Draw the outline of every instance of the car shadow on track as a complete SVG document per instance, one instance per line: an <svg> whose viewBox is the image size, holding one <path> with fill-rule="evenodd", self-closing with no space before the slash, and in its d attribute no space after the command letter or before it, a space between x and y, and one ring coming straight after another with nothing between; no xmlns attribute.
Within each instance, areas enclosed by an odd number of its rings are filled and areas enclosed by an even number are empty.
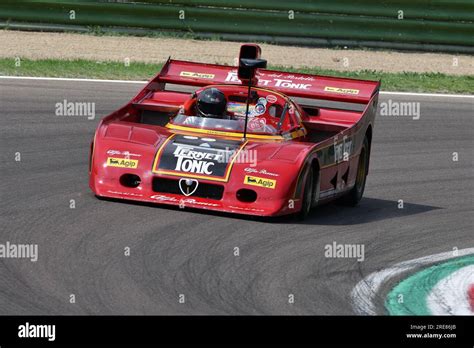
<svg viewBox="0 0 474 348"><path fill-rule="evenodd" d="M136 205L176 211L180 211L205 215L230 218L240 220L254 221L266 223L294 224L315 225L354 225L394 218L405 217L443 208L439 207L403 202L403 208L399 209L399 202L397 201L372 198L363 198L356 207L351 207L340 205L336 203L330 203L316 207L311 212L307 219L303 221L298 220L295 216L267 217L261 217L190 208L183 209L175 206L108 198L99 198L102 200L124 204Z"/></svg>
<svg viewBox="0 0 474 348"><path fill-rule="evenodd" d="M387 219L405 217L422 213L443 208L439 207L412 203L403 202L403 207L399 209L399 202L397 201L373 198L363 198L356 207L342 206L336 203L331 203L317 207L312 211L310 216L306 220L298 222L302 224L327 225L353 225L379 221Z"/></svg>

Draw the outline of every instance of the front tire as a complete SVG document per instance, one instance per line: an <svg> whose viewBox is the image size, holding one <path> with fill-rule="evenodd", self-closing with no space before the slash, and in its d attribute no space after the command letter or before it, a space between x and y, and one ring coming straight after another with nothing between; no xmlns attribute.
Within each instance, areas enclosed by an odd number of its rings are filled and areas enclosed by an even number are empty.
<svg viewBox="0 0 474 348"><path fill-rule="evenodd" d="M301 209L298 215L299 220L303 220L307 218L311 210L312 206L314 190L314 177L313 168L309 165L307 172L304 188L302 204Z"/></svg>

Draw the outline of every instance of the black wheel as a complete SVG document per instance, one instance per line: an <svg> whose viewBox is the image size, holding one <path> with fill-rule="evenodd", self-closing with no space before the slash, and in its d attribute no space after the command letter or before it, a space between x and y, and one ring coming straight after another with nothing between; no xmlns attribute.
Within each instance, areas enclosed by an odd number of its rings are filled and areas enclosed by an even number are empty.
<svg viewBox="0 0 474 348"><path fill-rule="evenodd" d="M306 219L309 214L311 210L313 198L314 190L314 176L313 169L310 165L307 170L306 178L304 188L302 206L298 216L299 219L302 220Z"/></svg>
<svg viewBox="0 0 474 348"><path fill-rule="evenodd" d="M369 146L367 137L365 137L359 158L355 185L347 194L340 198L340 202L346 205L356 206L362 198L364 192L366 181L367 174L368 170L369 156Z"/></svg>

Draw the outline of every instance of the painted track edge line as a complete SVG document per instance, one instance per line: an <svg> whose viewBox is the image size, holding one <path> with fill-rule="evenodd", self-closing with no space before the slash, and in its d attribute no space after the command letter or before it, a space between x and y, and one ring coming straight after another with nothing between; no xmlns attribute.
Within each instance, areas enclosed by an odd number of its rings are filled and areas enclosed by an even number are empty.
<svg viewBox="0 0 474 348"><path fill-rule="evenodd" d="M53 81L59 81L90 82L117 83L143 84L148 83L148 81L130 80L116 80L98 79L76 78L45 77L14 76L0 76L0 79L38 80ZM464 94L448 94L426 93L404 92L380 91L380 94L385 95L399 95L429 97L436 97L459 98L470 98L474 99L474 95Z"/></svg>
<svg viewBox="0 0 474 348"><path fill-rule="evenodd" d="M380 90L380 94L385 95L391 95L410 96L431 97L436 97L457 98L470 98L470 99L474 98L474 95L466 94L447 94L427 93L403 92L382 91L381 91Z"/></svg>
<svg viewBox="0 0 474 348"><path fill-rule="evenodd" d="M30 80L37 80L52 81L56 81L87 82L94 82L117 83L121 83L140 84L144 84L149 81L129 80L116 80L98 79L76 78L71 78L49 77L41 77L19 76L0 76L0 79L7 79Z"/></svg>

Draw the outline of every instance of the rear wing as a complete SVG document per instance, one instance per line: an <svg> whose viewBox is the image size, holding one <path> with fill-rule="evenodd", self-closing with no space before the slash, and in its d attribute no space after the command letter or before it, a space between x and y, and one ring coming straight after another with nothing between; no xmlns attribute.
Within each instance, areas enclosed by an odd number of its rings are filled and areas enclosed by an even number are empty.
<svg viewBox="0 0 474 348"><path fill-rule="evenodd" d="M368 104L374 95L378 93L380 86L380 81L373 81L315 75L285 72L262 69L258 69L256 75L258 79L256 86L275 90L288 96L351 103ZM222 84L231 84L242 85L237 73L238 67L199 63L169 59L163 67L160 73L151 81L150 85L171 83L172 84L196 86L204 86Z"/></svg>

